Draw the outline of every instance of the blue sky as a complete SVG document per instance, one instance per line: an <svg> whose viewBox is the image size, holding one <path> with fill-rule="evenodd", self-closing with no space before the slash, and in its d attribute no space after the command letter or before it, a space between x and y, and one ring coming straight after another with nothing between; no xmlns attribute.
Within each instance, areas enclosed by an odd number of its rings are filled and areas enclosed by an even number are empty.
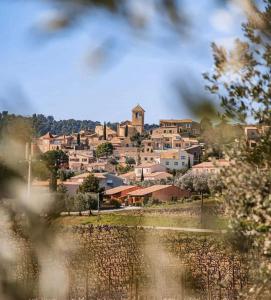
<svg viewBox="0 0 271 300"><path fill-rule="evenodd" d="M44 1L19 1L1 0L0 5L0 93L0 109L23 114L42 113L46 115L53 115L57 119L71 118L104 121L119 121L130 118L130 109L139 103L146 109L146 122L152 123L164 118L185 118L191 116L187 109L176 96L173 86L176 81L191 84L192 89L200 89L196 83L204 84L201 78L201 73L212 69L212 57L210 46L211 41L228 46L236 36L240 35L240 24L243 19L242 12L235 6L230 3L227 7L215 5L218 1L207 0L195 1L183 0L185 9L192 21L188 37L180 36L172 37L167 31L155 24L147 34L148 38L135 35L120 21L114 22L110 18L103 16L85 17L79 25L67 33L48 39L37 38L35 25L47 15L52 13L53 7ZM89 64L87 59L92 51L104 40L111 49L109 57L99 68Z"/></svg>

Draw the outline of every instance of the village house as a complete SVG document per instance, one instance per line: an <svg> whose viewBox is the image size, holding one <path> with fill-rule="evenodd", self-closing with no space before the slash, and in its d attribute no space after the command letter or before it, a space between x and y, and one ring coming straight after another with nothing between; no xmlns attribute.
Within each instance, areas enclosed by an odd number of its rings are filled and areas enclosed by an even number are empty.
<svg viewBox="0 0 271 300"><path fill-rule="evenodd" d="M156 172L164 172L166 171L166 167L163 166L163 165L155 163L143 163L135 167L135 176L140 179L143 173L143 176Z"/></svg>
<svg viewBox="0 0 271 300"><path fill-rule="evenodd" d="M119 163L124 164L126 163L126 158L133 158L137 164L138 160L140 154L137 147L120 147L113 150L113 156L118 159Z"/></svg>
<svg viewBox="0 0 271 300"><path fill-rule="evenodd" d="M142 152L146 153L150 153L154 151L154 141L151 139L145 139L147 140L143 140L142 143Z"/></svg>
<svg viewBox="0 0 271 300"><path fill-rule="evenodd" d="M228 160L222 159L218 159L220 160L213 161L203 162L192 167L192 174L198 175L205 174L216 174L220 173L221 169L230 165L230 163Z"/></svg>
<svg viewBox="0 0 271 300"><path fill-rule="evenodd" d="M117 132L115 131L111 128L107 126L106 127L106 138L107 140L111 140L112 138L117 136ZM99 138L103 138L104 136L104 125L97 125L95 128L95 132L98 136Z"/></svg>
<svg viewBox="0 0 271 300"><path fill-rule="evenodd" d="M104 160L106 161L99 161L88 164L87 169L90 172L106 172L115 173L115 166L112 164L107 161L109 160Z"/></svg>
<svg viewBox="0 0 271 300"><path fill-rule="evenodd" d="M177 126L169 126L165 127L166 126L162 127L159 127L152 130L151 134L155 135L170 134L177 134L179 133L178 128Z"/></svg>
<svg viewBox="0 0 271 300"><path fill-rule="evenodd" d="M135 182L136 180L136 176L134 171L132 171L127 173L119 175L118 175L123 181L123 183L128 185L132 182Z"/></svg>
<svg viewBox="0 0 271 300"><path fill-rule="evenodd" d="M123 185L123 180L119 177L109 173L94 173L86 172L72 177L66 181L63 182L63 185L67 188L68 192L71 196L76 194L79 187L88 176L92 174L99 180L99 186L100 188L104 188L105 190L113 188L119 186Z"/></svg>
<svg viewBox="0 0 271 300"><path fill-rule="evenodd" d="M173 148L174 141L181 141L181 136L178 134L174 134L164 133L162 134L152 134L151 139L153 142L153 150L162 150L169 149Z"/></svg>
<svg viewBox="0 0 271 300"><path fill-rule="evenodd" d="M202 155L202 146L200 145L196 145L186 148L185 149L186 152L192 155L193 155L193 159L194 165L199 163L201 159Z"/></svg>
<svg viewBox="0 0 271 300"><path fill-rule="evenodd" d="M67 147L71 146L73 138L73 137L64 135L60 136L54 135L49 132L48 133L38 138L33 141L36 146L37 150L43 153L44 153L51 150L61 150L66 148Z"/></svg>
<svg viewBox="0 0 271 300"><path fill-rule="evenodd" d="M176 148L185 149L189 147L196 146L194 145L199 145L199 141L197 139L193 138L186 137L182 137L180 138L176 138L173 140L173 144L172 148Z"/></svg>
<svg viewBox="0 0 271 300"><path fill-rule="evenodd" d="M164 181L171 180L173 177L173 175L167 172L163 171L161 172L155 172L148 174L147 173L144 177L144 181L155 181L166 180Z"/></svg>
<svg viewBox="0 0 271 300"><path fill-rule="evenodd" d="M257 144L259 141L261 136L259 128L256 126L245 126L244 129L245 137L248 144L250 148L254 148Z"/></svg>
<svg viewBox="0 0 271 300"><path fill-rule="evenodd" d="M191 167L194 163L194 155L191 154L184 150L179 149L173 150L160 151L160 164L171 170L178 170L185 169Z"/></svg>
<svg viewBox="0 0 271 300"><path fill-rule="evenodd" d="M141 189L141 187L132 185L122 185L124 186L120 186L110 189L106 190L104 195L105 197L105 199L116 199L122 202L124 202L127 197L128 193L134 191L138 189Z"/></svg>
<svg viewBox="0 0 271 300"><path fill-rule="evenodd" d="M160 202L164 202L175 201L179 199L188 197L190 196L190 192L185 190L183 190L176 186L172 185L154 185L149 187L141 189L136 190L128 193L128 200L129 204L134 204L138 203L145 204L149 202L149 201L153 201L156 200Z"/></svg>
<svg viewBox="0 0 271 300"><path fill-rule="evenodd" d="M133 147L133 143L132 143L130 138L128 137L115 137L109 142L113 145L114 149L117 149L121 147L127 147L125 148L132 147Z"/></svg>
<svg viewBox="0 0 271 300"><path fill-rule="evenodd" d="M160 162L160 153L159 151L156 151L152 152L146 152L140 153L141 162L144 163L154 163L159 164Z"/></svg>
<svg viewBox="0 0 271 300"><path fill-rule="evenodd" d="M196 136L200 135L200 124L190 119L182 119L178 120L174 119L170 119L168 120L160 120L160 127L162 128L177 127L178 129L178 133L185 136Z"/></svg>
<svg viewBox="0 0 271 300"><path fill-rule="evenodd" d="M68 152L69 160L69 168L72 170L76 171L83 170L87 170L87 169L92 162L93 164L94 160L93 151L85 151L77 150L73 150Z"/></svg>

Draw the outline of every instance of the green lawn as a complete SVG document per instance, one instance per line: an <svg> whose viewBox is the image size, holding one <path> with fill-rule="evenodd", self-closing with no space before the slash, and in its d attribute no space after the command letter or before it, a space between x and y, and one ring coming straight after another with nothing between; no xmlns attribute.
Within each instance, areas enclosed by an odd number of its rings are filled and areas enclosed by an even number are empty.
<svg viewBox="0 0 271 300"><path fill-rule="evenodd" d="M181 227L204 228L221 229L225 229L227 224L227 218L209 218L205 218L202 226L200 223L200 217L182 216L152 216L120 214L114 213L109 214L105 214L98 216L64 216L59 218L57 223L64 225L85 225L89 224L98 225L116 225L139 226L150 226L173 227Z"/></svg>
<svg viewBox="0 0 271 300"><path fill-rule="evenodd" d="M89 224L98 225L106 225L149 226L172 227L188 227L195 228L218 229L227 229L227 218L224 216L218 216L213 214L208 214L208 209L214 208L218 203L212 199L206 199L204 202L205 212L202 225L200 219L200 215L194 214L195 210L199 213L199 209L201 204L200 201L196 201L188 203L182 203L166 204L148 207L138 210L117 211L113 213L103 213L98 216L95 215L91 216L62 216L57 219L56 223L66 226L67 225L85 225Z"/></svg>

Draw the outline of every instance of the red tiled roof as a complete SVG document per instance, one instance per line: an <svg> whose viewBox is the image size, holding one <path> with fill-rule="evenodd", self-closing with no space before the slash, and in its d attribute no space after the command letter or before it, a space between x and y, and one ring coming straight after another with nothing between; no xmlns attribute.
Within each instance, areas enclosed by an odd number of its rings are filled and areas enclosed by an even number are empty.
<svg viewBox="0 0 271 300"><path fill-rule="evenodd" d="M230 165L230 162L227 160L225 160L221 159L221 160L205 162L203 162L199 164L195 165L192 167L193 169L200 168L214 168L225 167Z"/></svg>
<svg viewBox="0 0 271 300"><path fill-rule="evenodd" d="M114 195L114 194L122 192L130 189L135 187L137 186L127 185L125 186L119 186L105 191L105 194L108 195Z"/></svg>
<svg viewBox="0 0 271 300"><path fill-rule="evenodd" d="M142 196L150 194L157 191L165 189L172 186L173 185L154 185L143 189L141 189L128 193L129 196Z"/></svg>

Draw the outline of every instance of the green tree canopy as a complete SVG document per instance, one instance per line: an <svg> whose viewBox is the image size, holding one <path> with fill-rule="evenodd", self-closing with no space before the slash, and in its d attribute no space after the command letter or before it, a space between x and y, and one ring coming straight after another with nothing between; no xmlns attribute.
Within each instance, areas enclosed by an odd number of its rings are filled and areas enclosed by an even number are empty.
<svg viewBox="0 0 271 300"><path fill-rule="evenodd" d="M113 145L111 143L107 142L106 142L104 143L103 143L99 145L98 146L96 150L96 155L99 159L99 157L103 157L103 156L107 157L113 154Z"/></svg>
<svg viewBox="0 0 271 300"><path fill-rule="evenodd" d="M99 184L99 180L92 174L91 174L85 178L83 182L79 187L79 192L82 193L98 193L100 190Z"/></svg>
<svg viewBox="0 0 271 300"><path fill-rule="evenodd" d="M212 45L215 68L211 74L203 74L208 83L207 89L218 97L224 110L224 115L234 121L244 124L252 121L258 123L258 127L271 125L271 26L271 8L270 1L263 1L261 8L253 5L248 0L247 20L243 27L245 40L236 40L233 48L229 50L215 44ZM232 165L223 172L222 180L224 185L222 195L231 216L231 225L235 232L238 245L243 246L248 238L252 243L246 243L251 251L256 250L258 270L252 279L256 285L248 291L247 299L266 299L270 298L271 280L271 262L270 258L271 252L270 218L271 204L270 198L271 192L271 178L270 174L271 160L271 135L270 126L261 131L261 138L258 142L257 146L252 149L244 142L240 141L238 147L230 149L227 154L232 160Z"/></svg>
<svg viewBox="0 0 271 300"><path fill-rule="evenodd" d="M41 160L43 161L50 172L51 176L50 177L50 188L52 191L56 191L57 187L57 182L58 170L66 164L68 163L68 156L61 150L50 150L40 156Z"/></svg>

